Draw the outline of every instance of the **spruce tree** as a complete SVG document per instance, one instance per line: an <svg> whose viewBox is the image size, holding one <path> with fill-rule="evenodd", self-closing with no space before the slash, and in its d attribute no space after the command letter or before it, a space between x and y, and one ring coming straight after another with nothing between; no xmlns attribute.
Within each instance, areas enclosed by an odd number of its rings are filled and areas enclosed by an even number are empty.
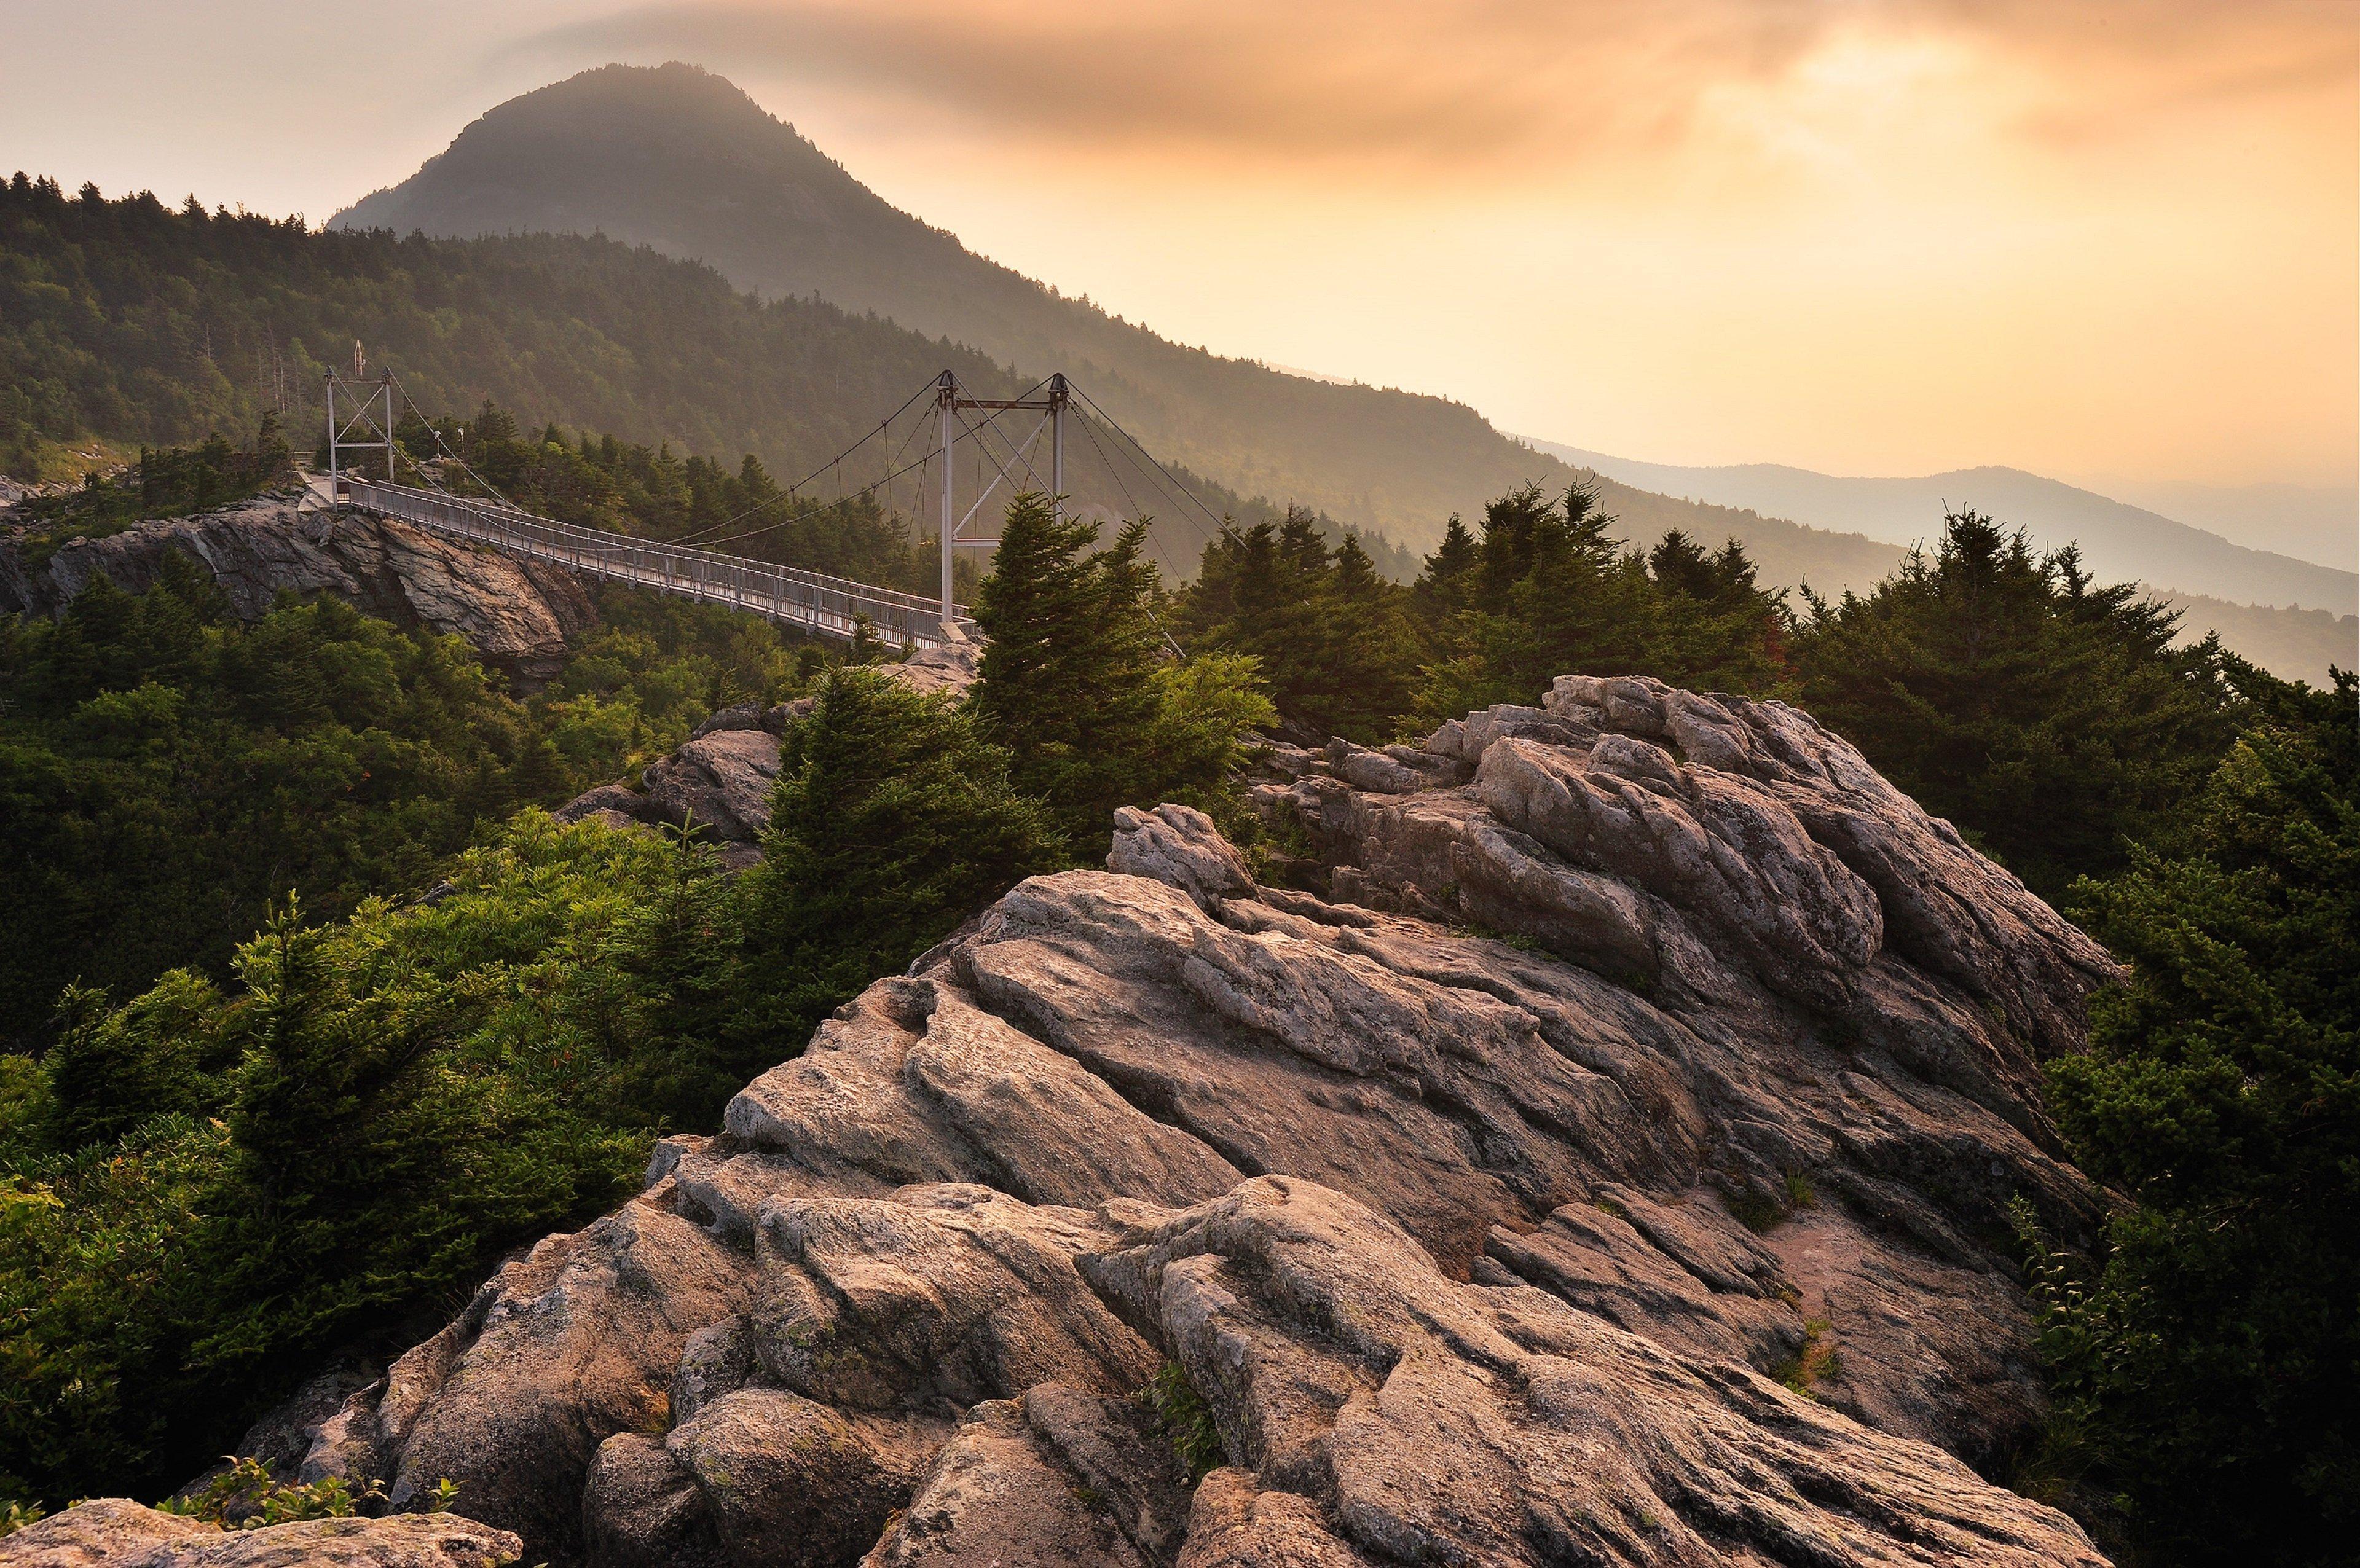
<svg viewBox="0 0 2360 1568"><path fill-rule="evenodd" d="M1048 811L1011 785L1008 753L984 739L971 713L948 699L914 692L873 671L848 668L832 673L810 717L791 727L784 738L763 864L745 873L740 895L749 991L748 1013L734 1028L766 1040L773 1059L799 1050L818 1020L878 976L897 972L1015 881L1064 864L1064 850Z"/></svg>
<svg viewBox="0 0 2360 1568"><path fill-rule="evenodd" d="M1972 512L1951 514L1934 553L1917 552L1872 593L1830 603L1807 595L1810 615L1792 650L1801 702L1931 811L1952 820L2052 902L2078 874L2108 874L2124 865L2126 839L2150 840L2201 787L2235 735L2240 687L2264 678L2211 643L2173 648L2176 615L2127 585L2094 589L2071 551L2041 557L2025 536Z"/></svg>
<svg viewBox="0 0 2360 1568"><path fill-rule="evenodd" d="M1430 633L1440 633L1456 615L1467 608L1471 576L1478 561L1478 543L1458 513L1452 513L1448 521L1444 536L1434 553L1425 558L1423 572L1414 588L1415 603Z"/></svg>
<svg viewBox="0 0 2360 1568"><path fill-rule="evenodd" d="M1058 517L1048 496L1027 493L1009 506L992 573L982 584L974 612L989 640L970 699L983 731L1009 752L1017 788L1048 802L1061 830L1078 855L1108 841L1112 811L1160 782L1158 751L1162 703L1155 681L1162 640L1150 615L1155 573L1142 555L1146 526L1134 522L1101 550L1092 523Z"/></svg>

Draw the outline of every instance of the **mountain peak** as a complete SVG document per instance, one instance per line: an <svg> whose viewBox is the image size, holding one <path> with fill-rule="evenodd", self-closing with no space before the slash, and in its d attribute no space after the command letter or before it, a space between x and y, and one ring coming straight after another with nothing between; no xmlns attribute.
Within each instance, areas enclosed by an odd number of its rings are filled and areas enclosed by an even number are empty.
<svg viewBox="0 0 2360 1568"><path fill-rule="evenodd" d="M332 227L459 236L507 232L595 232L721 264L725 259L697 248L679 210L707 212L781 201L805 224L848 202L883 204L790 125L776 118L730 80L694 64L673 60L652 68L609 63L500 103L467 125L446 149L398 186L375 192L329 221Z"/></svg>

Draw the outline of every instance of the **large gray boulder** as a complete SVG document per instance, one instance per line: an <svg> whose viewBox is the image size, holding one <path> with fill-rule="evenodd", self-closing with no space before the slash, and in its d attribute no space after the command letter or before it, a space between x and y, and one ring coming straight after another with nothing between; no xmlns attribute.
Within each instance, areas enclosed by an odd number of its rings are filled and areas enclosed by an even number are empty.
<svg viewBox="0 0 2360 1568"><path fill-rule="evenodd" d="M551 680L563 665L567 639L595 622L595 613L581 584L560 568L506 556L361 513L298 512L292 498L265 497L200 516L145 523L104 538L69 541L39 566L31 565L19 541L0 540L0 612L56 613L98 576L132 593L151 586L169 551L191 557L207 568L237 615L250 620L267 613L280 593L333 594L380 617L462 637L489 660L528 685Z"/></svg>
<svg viewBox="0 0 2360 1568"><path fill-rule="evenodd" d="M2035 1094L2038 1057L2078 1047L2084 993L2114 972L2103 953L1797 713L1637 684L1560 689L1549 708L1471 714L1413 756L1301 753L1262 798L1322 847L1329 897L1263 887L1202 814L1175 805L1121 817L1109 868L1029 879L908 975L880 981L730 1103L719 1136L666 1140L632 1204L503 1269L461 1316L321 1429L306 1474L389 1475L398 1506L452 1475L466 1510L523 1537L533 1561L853 1563L2096 1563L2070 1520L1979 1479L2037 1429L2042 1385L2006 1236L2017 1198L2069 1242L2093 1236L2102 1200L2061 1158ZM1131 1396L1167 1365L1194 1390L1228 1463L1193 1488Z"/></svg>

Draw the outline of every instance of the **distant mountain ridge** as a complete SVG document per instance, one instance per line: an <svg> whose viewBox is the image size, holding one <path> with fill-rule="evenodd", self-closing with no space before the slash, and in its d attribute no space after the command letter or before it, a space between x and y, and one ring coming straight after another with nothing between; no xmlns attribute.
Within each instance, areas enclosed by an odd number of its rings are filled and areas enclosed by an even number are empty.
<svg viewBox="0 0 2360 1568"><path fill-rule="evenodd" d="M2084 482L2085 487L2251 546L2345 571L2360 570L2360 485L2327 485L2268 483L2229 485L2115 477Z"/></svg>
<svg viewBox="0 0 2360 1568"><path fill-rule="evenodd" d="M1031 375L1067 369L1155 452L1246 496L1300 503L1423 552L1437 541L1447 520L1529 481L1557 488L1576 478L1574 468L1495 430L1470 408L1442 398L1369 387L1184 347L970 252L953 235L894 208L722 77L678 62L655 68L605 66L489 110L404 183L370 195L331 221L333 227L460 236L516 232L594 233L710 264L738 286L770 297L818 295L851 311L873 311L923 334L969 344ZM1864 540L1815 540L1805 531L1776 547L1818 582L1848 575ZM1713 520L1702 513L1662 524L1709 532Z"/></svg>
<svg viewBox="0 0 2360 1568"><path fill-rule="evenodd" d="M2103 581L2141 581L2165 589L2258 605L2295 605L2348 615L2360 608L2360 575L2280 554L2249 548L2157 513L2070 485L2008 467L1989 466L1913 478L1842 478L1777 463L1692 467L1645 463L1535 440L1543 452L1633 486L1775 516L1824 528L1852 529L1904 547L1939 532L1943 507L1971 507L2027 530L2047 548L2078 542L2085 563Z"/></svg>
<svg viewBox="0 0 2360 1568"><path fill-rule="evenodd" d="M819 296L849 310L872 312L929 337L970 345L1032 376L1067 369L1154 452L1244 497L1304 504L1420 553L1437 542L1446 519L1527 482L1557 489L1593 471L1623 539L1646 545L1675 527L1710 542L1741 537L1773 585L1866 589L1893 567L1903 545L1939 528L1940 498L1906 495L1863 509L1802 506L1776 492L1750 495L1683 482L1687 474L1505 435L1463 403L1303 374L1182 346L968 251L955 235L895 208L723 77L678 62L653 68L603 66L491 109L407 181L370 195L331 221L333 227L459 236L533 232L595 234L708 263L740 287L774 298ZM2173 549L2147 551L2122 516L2096 517L2078 537L2097 574L2232 600L2352 608L2353 575L2259 552L2113 502L2105 506L2162 525ZM2051 539L2047 517L2023 516L2015 495L1963 498ZM2311 646L2317 635L2308 624L2267 640Z"/></svg>

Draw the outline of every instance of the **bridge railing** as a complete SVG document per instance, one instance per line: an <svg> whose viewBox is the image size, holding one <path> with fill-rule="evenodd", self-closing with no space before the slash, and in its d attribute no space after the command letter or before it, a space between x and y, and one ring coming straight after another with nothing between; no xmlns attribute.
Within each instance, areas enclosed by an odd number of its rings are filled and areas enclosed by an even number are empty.
<svg viewBox="0 0 2360 1568"><path fill-rule="evenodd" d="M492 502L457 497L419 488L347 478L340 483L341 499L362 509L534 559L544 560L595 577L751 611L794 626L841 637L851 637L858 619L866 618L881 640L928 648L945 644L939 601L799 569L558 522ZM961 608L956 623L961 635L972 641L980 635Z"/></svg>

